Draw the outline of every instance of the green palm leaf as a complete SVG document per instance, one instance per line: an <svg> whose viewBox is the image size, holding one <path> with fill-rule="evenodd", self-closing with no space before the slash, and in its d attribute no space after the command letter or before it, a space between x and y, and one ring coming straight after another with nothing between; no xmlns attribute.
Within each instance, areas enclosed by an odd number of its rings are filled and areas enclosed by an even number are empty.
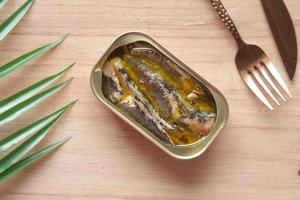
<svg viewBox="0 0 300 200"><path fill-rule="evenodd" d="M64 114L62 113L56 117L45 126L15 149L7 155L0 160L0 173L7 169L12 165L18 161L33 148L47 135L50 130L55 124L55 122Z"/></svg>
<svg viewBox="0 0 300 200"><path fill-rule="evenodd" d="M1 66L0 67L0 78L5 76L22 66L34 58L44 53L53 48L62 42L68 35L69 34L66 34L54 41L53 42L38 48L19 57Z"/></svg>
<svg viewBox="0 0 300 200"><path fill-rule="evenodd" d="M24 140L24 142L2 158L0 161L0 182L17 173L29 165L57 148L69 140L71 138L67 138L48 146L45 148L27 157L23 158L30 151L48 134L50 130L64 113L70 109L76 102L75 100L69 104L61 108L47 116L40 119L6 137L0 141L0 155L13 146ZM46 90L42 91L44 89L55 81L60 78L71 69L74 64L73 64L60 72L35 83L32 85L0 101L0 126L12 120L57 92L70 83L73 78L71 78ZM69 35L67 34L54 41L46 45L42 46L16 58L9 62L0 66L0 78L4 77L22 66L33 59L45 53L59 44ZM33 3L33 0L26 0L24 4L4 21L0 26L0 41L13 29L28 11ZM8 0L0 0L0 9L6 4Z"/></svg>
<svg viewBox="0 0 300 200"><path fill-rule="evenodd" d="M34 84L15 94L1 101L0 102L0 113L2 113L5 111L6 111L14 106L31 97L41 90L43 89L55 81L60 78L66 73L73 67L75 63L74 63L62 71L58 73L48 77Z"/></svg>
<svg viewBox="0 0 300 200"><path fill-rule="evenodd" d="M36 95L20 103L6 111L0 114L0 125L2 125L16 118L20 115L28 110L41 102L47 98L60 90L65 86L72 81L73 78L71 78L67 80L44 91L39 93Z"/></svg>
<svg viewBox="0 0 300 200"><path fill-rule="evenodd" d="M14 145L18 143L27 137L31 135L46 125L59 116L70 110L73 105L78 101L76 100L54 112L47 116L23 128L19 130L0 141L0 154Z"/></svg>
<svg viewBox="0 0 300 200"><path fill-rule="evenodd" d="M5 20L0 26L0 40L1 40L13 29L27 12L30 8L33 2L32 0L27 0L21 7ZM1 6L1 3L0 5L1 7L6 3L4 0L4 4Z"/></svg>
<svg viewBox="0 0 300 200"><path fill-rule="evenodd" d="M6 4L8 0L0 0L0 9Z"/></svg>
<svg viewBox="0 0 300 200"><path fill-rule="evenodd" d="M4 180L13 175L17 173L35 161L41 158L47 154L54 150L72 138L70 137L67 138L62 140L58 142L48 146L45 148L31 155L16 163L1 173L0 174L0 182L4 181Z"/></svg>

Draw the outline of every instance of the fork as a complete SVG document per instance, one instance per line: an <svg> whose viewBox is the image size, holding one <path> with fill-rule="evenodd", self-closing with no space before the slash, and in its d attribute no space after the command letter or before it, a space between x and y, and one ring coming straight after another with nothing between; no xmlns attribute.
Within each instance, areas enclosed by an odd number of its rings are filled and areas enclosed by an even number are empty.
<svg viewBox="0 0 300 200"><path fill-rule="evenodd" d="M286 99L282 94L276 84L281 86L281 87L287 94L291 98L293 98L288 88L280 74L270 60L263 50L259 47L255 45L245 43L242 39L236 27L228 13L224 7L220 0L210 0L215 10L218 14L227 28L231 33L234 37L237 43L239 49L236 56L235 60L237 68L242 78L247 85L252 91L270 110L275 110L269 101L265 96L264 93L266 94L279 106L280 104L273 94L274 91L285 103Z"/></svg>

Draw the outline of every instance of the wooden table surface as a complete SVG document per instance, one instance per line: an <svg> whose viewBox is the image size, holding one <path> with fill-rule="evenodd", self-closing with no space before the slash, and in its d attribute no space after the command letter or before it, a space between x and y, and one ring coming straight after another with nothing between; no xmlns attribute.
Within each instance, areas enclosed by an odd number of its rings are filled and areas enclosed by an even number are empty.
<svg viewBox="0 0 300 200"><path fill-rule="evenodd" d="M273 199L296 200L300 198L300 72L298 68L294 82L289 81L270 31L259 0L244 1L234 0L224 0L224 3L246 41L260 45L273 61L284 77L294 97L286 104L272 112L268 110L252 95L243 83L235 67L234 60L237 49L235 42L223 26L208 0L107 0L47 1L37 0L30 11L21 22L0 44L0 63L4 63L30 50L53 40L65 33L71 33L70 37L55 49L8 76L0 80L0 98L3 98L41 79L62 69L76 60L76 66L66 77L75 76L75 81L65 89L11 123L0 128L0 137L4 137L10 133L64 105L77 97L79 102L55 127L39 148L66 136L70 135L74 138L55 152L16 175L0 185L0 200L20 199L24 200L97 199L122 200L129 199L141 200L234 199ZM230 118L227 126L210 147L202 156L190 161L182 161L171 158L118 118L95 98L90 88L89 79L91 69L118 34L132 30L142 31L149 34L176 56L224 93L230 107ZM300 42L300 0L285 0L295 24L298 39ZM24 1L18 0L11 0L0 12L1 22Z"/></svg>

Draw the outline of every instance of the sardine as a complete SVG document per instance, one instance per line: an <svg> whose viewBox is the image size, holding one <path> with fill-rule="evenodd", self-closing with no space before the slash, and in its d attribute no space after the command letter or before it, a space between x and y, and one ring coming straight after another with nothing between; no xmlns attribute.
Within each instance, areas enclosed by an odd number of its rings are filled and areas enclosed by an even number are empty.
<svg viewBox="0 0 300 200"><path fill-rule="evenodd" d="M165 68L171 75L173 75L177 78L178 78L182 81L189 78L184 72L180 70L178 66L165 56L156 50L151 48L140 47L136 47L131 49L131 54L135 56L143 56L150 59L154 61Z"/></svg>
<svg viewBox="0 0 300 200"><path fill-rule="evenodd" d="M124 58L129 63L134 67L135 67L138 72L145 81L145 82L150 88L158 100L161 108L162 108L165 116L168 117L177 118L186 111L184 106L182 104L181 106L182 102L181 98L173 88L165 81L161 75L155 72L148 66L144 63L136 58L130 55L125 55Z"/></svg>
<svg viewBox="0 0 300 200"><path fill-rule="evenodd" d="M215 114L213 113L203 112L196 110L190 105L186 102L184 100L177 91L173 88L165 81L161 75L155 72L148 66L144 63L138 59L130 55L125 55L124 58L129 63L139 72L141 76L150 87L153 91L152 92L158 96L160 102L165 102L160 106L168 105L167 109L168 111L167 116L171 115L171 118L179 123L183 123L187 128L202 136L208 134L212 127L214 123L215 119Z"/></svg>
<svg viewBox="0 0 300 200"><path fill-rule="evenodd" d="M103 91L104 91L104 96L105 96L111 101L114 103L120 101L123 95L122 89L116 76L115 72L112 72L109 76L109 77L103 74L103 82L104 80L105 84L103 84L105 88Z"/></svg>
<svg viewBox="0 0 300 200"><path fill-rule="evenodd" d="M178 65L173 62L167 57L162 54L158 51L154 49L150 48L142 47L130 47L130 53L135 56L141 56L149 59L153 61L167 70L168 74L169 75L175 79L175 81L180 83L179 87L180 87L185 90L187 89L188 97L188 101L192 102L195 100L199 100L206 96L204 91L202 87L197 86L197 83L194 82L190 76L189 76L180 69L179 69ZM193 99L190 101L191 97Z"/></svg>
<svg viewBox="0 0 300 200"><path fill-rule="evenodd" d="M187 116L183 116L181 119L181 120L187 127L189 129L201 136L206 136L210 131L212 129L215 122L215 119L216 117L214 113L194 112L196 113L192 113Z"/></svg>
<svg viewBox="0 0 300 200"><path fill-rule="evenodd" d="M157 124L150 118L149 117L148 111L146 111L146 109L143 103L141 103L139 99L135 96L127 96L125 99L118 104L124 111L129 113L131 117L132 117L138 122L146 127L155 135L160 139L165 142L169 144L173 144L172 140L164 130L164 129L161 125Z"/></svg>
<svg viewBox="0 0 300 200"><path fill-rule="evenodd" d="M168 134L168 131L176 131L176 127L175 127L161 117L152 105L144 96L139 90L136 84L132 81L121 62L121 59L115 59L113 65L115 71L121 76L119 76L122 80L122 82L126 84L127 89L133 94L127 96L124 100L120 102L120 105L128 110L138 121L145 120L143 123L147 124L147 125L154 133L157 136L164 141L170 144L174 144L174 143Z"/></svg>

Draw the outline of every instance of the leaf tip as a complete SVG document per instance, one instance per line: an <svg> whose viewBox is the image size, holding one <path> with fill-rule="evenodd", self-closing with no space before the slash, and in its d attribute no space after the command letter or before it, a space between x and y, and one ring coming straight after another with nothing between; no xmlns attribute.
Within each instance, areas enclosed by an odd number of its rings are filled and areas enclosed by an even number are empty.
<svg viewBox="0 0 300 200"><path fill-rule="evenodd" d="M73 63L57 74L64 74L71 70L76 63L75 62Z"/></svg>
<svg viewBox="0 0 300 200"><path fill-rule="evenodd" d="M55 149L56 148L57 148L69 141L72 137L73 136L69 136L53 144Z"/></svg>
<svg viewBox="0 0 300 200"><path fill-rule="evenodd" d="M73 138L73 136L69 136L67 137L60 141L63 143L65 143Z"/></svg>
<svg viewBox="0 0 300 200"><path fill-rule="evenodd" d="M69 78L63 82L58 85L62 86L65 86L69 84L74 78L75 77L70 77L72 78Z"/></svg>
<svg viewBox="0 0 300 200"><path fill-rule="evenodd" d="M70 83L74 78L75 77L70 77L72 78L67 79L66 83Z"/></svg>
<svg viewBox="0 0 300 200"><path fill-rule="evenodd" d="M79 100L80 99L77 99L72 102L71 103L72 105L76 104Z"/></svg>
<svg viewBox="0 0 300 200"><path fill-rule="evenodd" d="M57 45L63 42L70 34L68 33L66 34L65 34L56 40L56 41L53 43Z"/></svg>
<svg viewBox="0 0 300 200"><path fill-rule="evenodd" d="M71 33L67 33L65 34L61 37L62 41L66 39L70 34Z"/></svg>
<svg viewBox="0 0 300 200"><path fill-rule="evenodd" d="M78 99L76 100L75 100L70 103L66 106L65 105L65 110L69 110L77 103Z"/></svg>
<svg viewBox="0 0 300 200"><path fill-rule="evenodd" d="M73 62L72 64L68 66L68 70L69 69L73 68L76 63L77 62Z"/></svg>

